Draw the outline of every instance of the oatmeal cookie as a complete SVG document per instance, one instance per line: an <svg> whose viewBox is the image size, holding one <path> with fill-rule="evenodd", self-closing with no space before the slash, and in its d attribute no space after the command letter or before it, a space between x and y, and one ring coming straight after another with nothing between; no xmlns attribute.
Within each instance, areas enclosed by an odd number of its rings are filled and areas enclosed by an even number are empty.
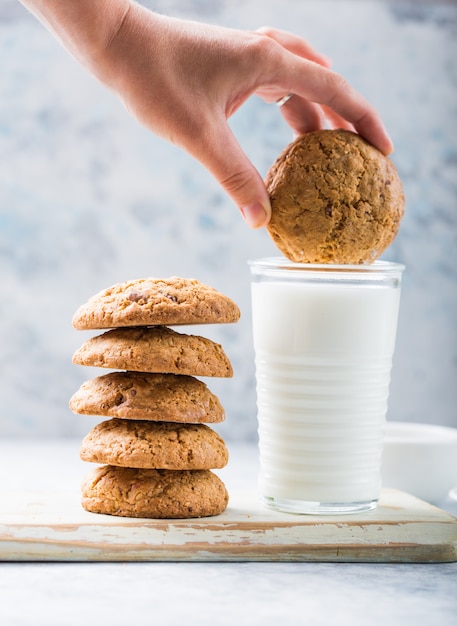
<svg viewBox="0 0 457 626"><path fill-rule="evenodd" d="M83 440L80 450L80 458L84 461L115 466L136 468L182 470L207 469L221 469L228 463L228 451L222 438L211 428L203 424L180 424L165 422L153 422L112 418L96 425Z"/></svg>
<svg viewBox="0 0 457 626"><path fill-rule="evenodd" d="M215 289L194 279L177 277L165 278L167 279L148 278L126 281L105 289L92 297L76 311L73 317L73 325L77 330L102 329L133 326L213 324L237 322L240 316L239 308L232 300Z"/></svg>
<svg viewBox="0 0 457 626"><path fill-rule="evenodd" d="M397 234L404 211L404 196L401 181L392 161L354 132L339 129L314 131L299 137L284 150L270 169L265 180L272 204L272 217L267 229L274 242L286 257L295 262L350 264L372 263L391 243Z"/></svg>
<svg viewBox="0 0 457 626"><path fill-rule="evenodd" d="M177 332L167 327L156 326L113 329L87 340L73 355L73 364L123 370L158 373L169 373L194 376L225 377L233 377L233 372L230 361L220 345L206 338Z"/></svg>
<svg viewBox="0 0 457 626"><path fill-rule="evenodd" d="M225 486L218 476L209 470L163 470L114 467L110 465L94 468L83 482L81 503L84 509L91 512L118 516L148 518L194 518L218 515L224 511L228 503L228 495Z"/></svg>
<svg viewBox="0 0 457 626"><path fill-rule="evenodd" d="M225 420L225 412L217 396L212 393L204 382L193 377L184 375L124 371L122 372L111 372L87 381L75 392L70 400L70 409L76 414L103 416L116 418L187 423L218 423Z"/></svg>

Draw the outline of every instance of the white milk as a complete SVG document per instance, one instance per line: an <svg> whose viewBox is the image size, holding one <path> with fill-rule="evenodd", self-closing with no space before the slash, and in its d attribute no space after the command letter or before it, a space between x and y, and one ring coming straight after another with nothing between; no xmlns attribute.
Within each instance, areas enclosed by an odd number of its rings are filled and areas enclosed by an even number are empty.
<svg viewBox="0 0 457 626"><path fill-rule="evenodd" d="M266 503L277 508L302 512L338 512L364 510L374 507L380 491L380 472L384 427L396 330L400 292L400 269L395 280L376 279L376 270L362 270L362 279L339 273L329 280L327 267L323 281L316 272L305 271L281 269L275 276L258 276L253 262L252 298L254 343L255 348L261 473L260 490Z"/></svg>

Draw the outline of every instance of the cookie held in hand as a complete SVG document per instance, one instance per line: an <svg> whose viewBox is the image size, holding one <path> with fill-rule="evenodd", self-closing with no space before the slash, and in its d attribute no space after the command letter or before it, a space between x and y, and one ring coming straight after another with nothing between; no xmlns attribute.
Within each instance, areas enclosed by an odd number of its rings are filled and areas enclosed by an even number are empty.
<svg viewBox="0 0 457 626"><path fill-rule="evenodd" d="M289 260L302 263L318 263L353 264L372 263L392 242L397 234L404 211L404 196L401 181L392 161L354 132L340 129L314 131L299 137L284 150L270 169L265 181L272 205L272 216L267 228L275 244Z"/></svg>

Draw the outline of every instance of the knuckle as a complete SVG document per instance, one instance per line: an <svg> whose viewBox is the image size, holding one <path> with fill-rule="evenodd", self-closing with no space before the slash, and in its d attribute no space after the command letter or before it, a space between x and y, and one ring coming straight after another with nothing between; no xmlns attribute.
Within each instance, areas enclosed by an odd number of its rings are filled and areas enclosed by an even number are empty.
<svg viewBox="0 0 457 626"><path fill-rule="evenodd" d="M328 90L329 96L327 104L331 106L338 100L345 96L351 89L349 84L347 80L342 76L336 73L330 72L327 74L328 84Z"/></svg>
<svg viewBox="0 0 457 626"><path fill-rule="evenodd" d="M348 91L350 87L350 86L347 80L342 76L338 74L333 74L334 78L333 82L334 86L334 89L338 92L344 91Z"/></svg>
<svg viewBox="0 0 457 626"><path fill-rule="evenodd" d="M245 170L238 170L227 177L219 181L222 187L230 194L234 194L239 195L245 190L249 187L252 177L250 172Z"/></svg>
<svg viewBox="0 0 457 626"><path fill-rule="evenodd" d="M263 62L271 62L279 53L281 46L273 39L268 34L268 32L257 32L256 36L252 38L249 44L249 56L250 62L255 64Z"/></svg>
<svg viewBox="0 0 457 626"><path fill-rule="evenodd" d="M255 30L256 34L257 33L265 36L271 38L273 37L275 33L275 29L269 26L263 26Z"/></svg>

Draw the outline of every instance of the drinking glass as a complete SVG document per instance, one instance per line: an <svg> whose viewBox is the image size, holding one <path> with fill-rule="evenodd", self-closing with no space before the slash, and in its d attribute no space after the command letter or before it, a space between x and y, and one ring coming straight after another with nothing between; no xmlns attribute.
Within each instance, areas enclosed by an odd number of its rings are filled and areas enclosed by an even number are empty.
<svg viewBox="0 0 457 626"><path fill-rule="evenodd" d="M298 264L279 257L250 261L253 327L256 369L260 470L259 483L261 498L268 507L287 512L325 514L355 513L372 509L377 505L381 487L381 459L392 363L395 344L403 265L378 260L369 265Z"/></svg>

